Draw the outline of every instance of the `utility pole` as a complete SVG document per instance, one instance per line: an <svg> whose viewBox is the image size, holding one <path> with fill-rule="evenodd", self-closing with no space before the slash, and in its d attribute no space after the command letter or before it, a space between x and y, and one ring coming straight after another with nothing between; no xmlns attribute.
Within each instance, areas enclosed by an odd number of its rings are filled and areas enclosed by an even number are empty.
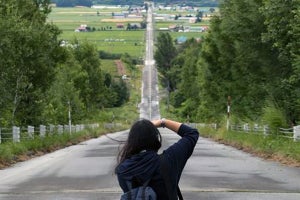
<svg viewBox="0 0 300 200"><path fill-rule="evenodd" d="M231 100L231 96L228 96L227 103L227 130L229 130L230 124L230 112Z"/></svg>

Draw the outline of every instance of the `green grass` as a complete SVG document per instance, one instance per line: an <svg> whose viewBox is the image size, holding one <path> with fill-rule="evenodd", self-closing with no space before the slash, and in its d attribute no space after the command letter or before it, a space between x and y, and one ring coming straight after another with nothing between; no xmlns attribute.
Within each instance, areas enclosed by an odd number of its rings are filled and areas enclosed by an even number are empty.
<svg viewBox="0 0 300 200"><path fill-rule="evenodd" d="M208 26L209 25L209 21L203 21L199 23L190 23L179 21L158 21L160 22L155 22L155 29L163 28L167 28L172 25L178 25L194 27L204 26Z"/></svg>
<svg viewBox="0 0 300 200"><path fill-rule="evenodd" d="M124 54L125 52L129 54L133 57L137 57L138 58L143 57L145 50L144 35L144 31L106 31L84 32L76 32L72 31L72 32L69 31L62 34L61 38L65 40L74 40L75 38L81 41L87 41L96 46L98 50L102 50L106 52L117 54Z"/></svg>
<svg viewBox="0 0 300 200"><path fill-rule="evenodd" d="M113 76L118 76L117 68L116 67L115 62L114 60L102 59L101 62L101 69L106 72L112 75Z"/></svg>

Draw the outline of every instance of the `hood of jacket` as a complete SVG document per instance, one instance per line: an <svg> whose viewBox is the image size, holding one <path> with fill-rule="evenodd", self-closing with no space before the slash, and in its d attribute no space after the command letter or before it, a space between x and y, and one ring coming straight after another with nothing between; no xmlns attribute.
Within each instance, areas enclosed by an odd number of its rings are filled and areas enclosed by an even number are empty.
<svg viewBox="0 0 300 200"><path fill-rule="evenodd" d="M159 164L158 160L159 158L158 154L154 151L147 151L132 156L121 163L117 168L117 174L120 178L128 181L132 180L133 177L137 177L139 180L146 181L152 177L155 171L156 171Z"/></svg>

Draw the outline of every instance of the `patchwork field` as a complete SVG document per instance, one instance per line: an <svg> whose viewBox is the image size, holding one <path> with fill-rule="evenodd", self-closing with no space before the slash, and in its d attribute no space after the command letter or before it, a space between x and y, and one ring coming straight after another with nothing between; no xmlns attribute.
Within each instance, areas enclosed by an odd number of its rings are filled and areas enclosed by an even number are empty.
<svg viewBox="0 0 300 200"><path fill-rule="evenodd" d="M99 50L111 53L121 54L126 52L132 56L140 59L144 57L145 47L145 30L137 29L139 30L126 30L129 23L133 23L140 24L143 19L141 18L115 18L113 17L115 13L127 12L127 8L97 8L75 7L73 8L53 8L51 13L48 18L48 22L57 25L62 30L61 39L67 41L79 40L80 41L88 41L96 45ZM182 21L159 21L155 22L156 36L157 36L161 28L167 28L174 25L194 27L205 26L209 26L209 19L204 17L202 22L193 24ZM202 38L205 33L201 32L169 32L175 41L178 37L195 38ZM196 14L192 12L167 11L157 10L158 14L164 13L167 14L179 14L183 15L192 14ZM90 27L94 31L88 32L76 32L75 30L83 25ZM208 8L200 8L207 12Z"/></svg>
<svg viewBox="0 0 300 200"><path fill-rule="evenodd" d="M123 8L117 9L98 9L82 7L78 8L53 8L51 13L48 18L48 22L56 25L63 31L60 37L62 40L69 41L77 40L82 41L88 41L95 44L99 50L118 54L123 53L127 53L134 57L142 58L145 51L144 38L145 34L145 30L134 30L128 31L126 28L128 23L139 23L143 20L139 18L117 19L113 19L113 13L123 12ZM82 25L90 26L94 30L91 32L75 32L76 29ZM124 28L118 28L117 25L121 23Z"/></svg>

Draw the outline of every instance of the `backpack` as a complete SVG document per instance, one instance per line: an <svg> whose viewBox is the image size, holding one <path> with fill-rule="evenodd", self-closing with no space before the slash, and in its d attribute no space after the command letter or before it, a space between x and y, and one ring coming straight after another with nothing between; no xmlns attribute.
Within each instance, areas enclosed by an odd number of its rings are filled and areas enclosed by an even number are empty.
<svg viewBox="0 0 300 200"><path fill-rule="evenodd" d="M143 185L135 188L132 188L132 186L130 182L127 182L127 186L129 187L129 191L123 194L122 193L121 200L156 200L156 194L154 190L150 187L149 188L148 184L150 181L151 180L147 180Z"/></svg>
<svg viewBox="0 0 300 200"><path fill-rule="evenodd" d="M132 187L132 182L127 181L126 183L129 189L129 191L121 195L121 199L119 200L155 200L157 199L155 191L149 186L148 185L151 179L149 179L144 183L140 186L133 188ZM178 196L179 200L183 200L183 197L180 190L179 186L177 185L176 191L172 191L170 187L171 180L169 176L167 174L168 168L167 170L167 165L164 161L163 159L164 157L162 153L159 157L161 164L161 173L165 182L168 195L168 197L172 199L172 198L177 199Z"/></svg>

